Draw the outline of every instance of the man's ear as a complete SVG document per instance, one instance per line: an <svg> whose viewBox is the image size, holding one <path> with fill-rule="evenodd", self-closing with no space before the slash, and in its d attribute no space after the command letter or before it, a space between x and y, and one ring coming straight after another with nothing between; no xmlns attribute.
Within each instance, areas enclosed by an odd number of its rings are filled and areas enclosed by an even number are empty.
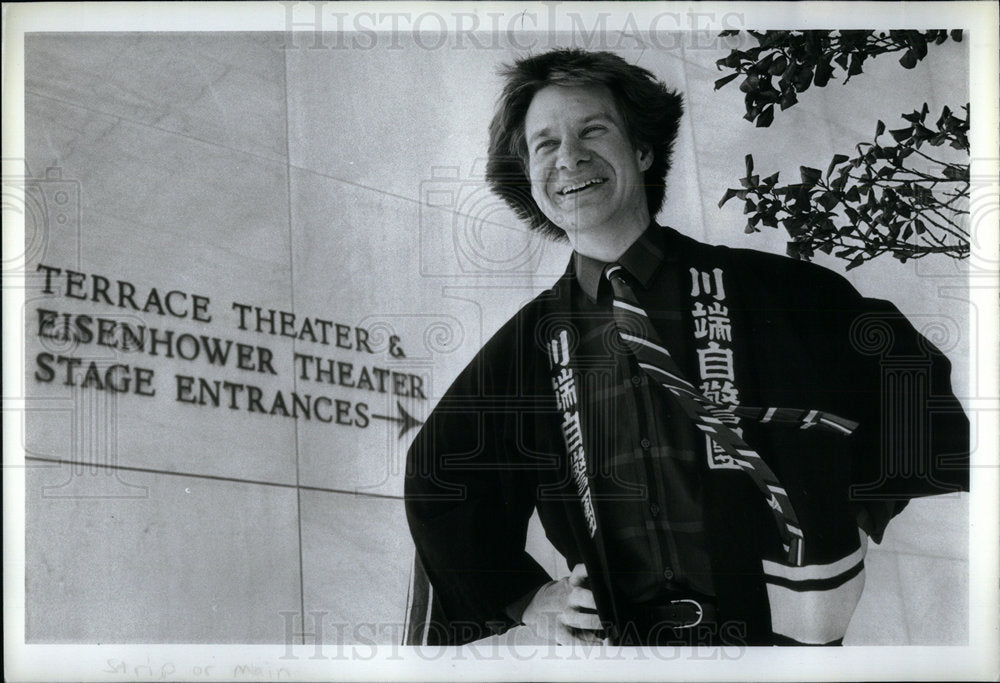
<svg viewBox="0 0 1000 683"><path fill-rule="evenodd" d="M644 172L648 170L651 166L653 161L653 154L651 150L645 149L639 149L637 152L637 160L641 171Z"/></svg>

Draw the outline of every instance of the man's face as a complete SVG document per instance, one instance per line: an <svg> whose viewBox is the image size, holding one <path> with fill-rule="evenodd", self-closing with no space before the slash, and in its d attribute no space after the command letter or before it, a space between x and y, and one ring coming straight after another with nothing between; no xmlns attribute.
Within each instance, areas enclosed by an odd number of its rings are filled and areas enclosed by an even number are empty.
<svg viewBox="0 0 1000 683"><path fill-rule="evenodd" d="M620 229L638 221L644 229L649 220L643 183L643 173L652 163L652 154L633 148L623 120L609 90L602 86L547 86L536 93L525 116L525 136L529 159L529 172L534 200L549 220L566 231L574 245L582 238Z"/></svg>

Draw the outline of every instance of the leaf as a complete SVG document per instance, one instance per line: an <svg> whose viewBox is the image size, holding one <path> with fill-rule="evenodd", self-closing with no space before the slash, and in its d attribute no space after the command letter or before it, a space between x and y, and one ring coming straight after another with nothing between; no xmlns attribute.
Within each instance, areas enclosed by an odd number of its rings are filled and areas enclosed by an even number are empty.
<svg viewBox="0 0 1000 683"><path fill-rule="evenodd" d="M916 234L920 235L926 232L926 227L924 223L919 219L914 219L914 225Z"/></svg>
<svg viewBox="0 0 1000 683"><path fill-rule="evenodd" d="M777 182L779 178L779 172L777 172L763 179L761 182L762 185L768 187L773 187Z"/></svg>
<svg viewBox="0 0 1000 683"><path fill-rule="evenodd" d="M773 104L767 107L757 116L756 127L768 127L773 122L774 112Z"/></svg>
<svg viewBox="0 0 1000 683"><path fill-rule="evenodd" d="M757 209L757 205L750 199L746 199L745 201L743 214L748 214Z"/></svg>
<svg viewBox="0 0 1000 683"><path fill-rule="evenodd" d="M800 68L798 64L794 60L790 60L788 65L782 76L781 82L787 84L791 83L795 78Z"/></svg>
<svg viewBox="0 0 1000 683"><path fill-rule="evenodd" d="M714 90L718 90L722 87L736 78L740 75L738 72L726 76L715 81Z"/></svg>
<svg viewBox="0 0 1000 683"><path fill-rule="evenodd" d="M726 202L727 202L736 194L737 190L730 188L725 191L723 196L718 203L718 207L722 208Z"/></svg>
<svg viewBox="0 0 1000 683"><path fill-rule="evenodd" d="M941 128L950 128L952 124L952 121L958 121L955 117L951 116L951 109L946 105L943 108L940 116L935 125Z"/></svg>
<svg viewBox="0 0 1000 683"><path fill-rule="evenodd" d="M824 87L828 82L833 72L830 62L830 59L825 59L817 65L815 73L813 84L818 87Z"/></svg>
<svg viewBox="0 0 1000 683"><path fill-rule="evenodd" d="M848 77L854 76L862 73L863 56L859 53L856 52L852 54L850 65L848 69Z"/></svg>
<svg viewBox="0 0 1000 683"><path fill-rule="evenodd" d="M803 231L801 229L805 222L802 218L790 217L782 221L783 226L790 236L795 237Z"/></svg>
<svg viewBox="0 0 1000 683"><path fill-rule="evenodd" d="M754 165L752 154L747 154L745 157L745 162L746 176L750 176L753 173Z"/></svg>
<svg viewBox="0 0 1000 683"><path fill-rule="evenodd" d="M909 128L890 130L890 134L897 143L901 143L911 137L912 133L912 127Z"/></svg>
<svg viewBox="0 0 1000 683"><path fill-rule="evenodd" d="M799 71L793 81L796 91L802 92L810 87L813 77L813 67L806 67Z"/></svg>
<svg viewBox="0 0 1000 683"><path fill-rule="evenodd" d="M961 166L959 165L950 165L944 168L943 173L944 176L952 180L962 180L969 181L969 169L968 165Z"/></svg>
<svg viewBox="0 0 1000 683"><path fill-rule="evenodd" d="M782 112L797 103L797 96L793 88L784 91L780 99L780 105Z"/></svg>
<svg viewBox="0 0 1000 683"><path fill-rule="evenodd" d="M917 60L923 59L927 54L927 42L923 35L918 31L908 31L908 43Z"/></svg>
<svg viewBox="0 0 1000 683"><path fill-rule="evenodd" d="M840 164L849 159L846 155L840 154L835 154L832 159L829 165L825 176L829 179L829 178L833 171L836 166Z"/></svg>
<svg viewBox="0 0 1000 683"><path fill-rule="evenodd" d="M788 38L792 35L790 31L782 30L773 30L762 33L755 34L751 31L758 39L759 42L762 46L769 47L776 44L783 44L789 42Z"/></svg>
<svg viewBox="0 0 1000 683"><path fill-rule="evenodd" d="M742 81L739 87L740 91L745 93L749 93L756 90L759 86L760 78L755 74L751 73Z"/></svg>
<svg viewBox="0 0 1000 683"><path fill-rule="evenodd" d="M865 260L865 254L859 254L846 266L846 270L851 270L863 264Z"/></svg>
<svg viewBox="0 0 1000 683"><path fill-rule="evenodd" d="M909 69L913 69L916 65L918 61L916 56L913 51L908 49L904 54L899 60L899 62L904 68Z"/></svg>
<svg viewBox="0 0 1000 683"><path fill-rule="evenodd" d="M885 129L885 125L882 120L878 120L875 136L876 138L880 136L884 133Z"/></svg>
<svg viewBox="0 0 1000 683"><path fill-rule="evenodd" d="M822 173L820 170L813 168L804 166L800 166L800 174L803 185L812 186L818 183L822 177Z"/></svg>
<svg viewBox="0 0 1000 683"><path fill-rule="evenodd" d="M957 42L962 42L963 36L963 31L959 29L960 30L951 30L949 33L951 39Z"/></svg>
<svg viewBox="0 0 1000 683"><path fill-rule="evenodd" d="M765 84L758 93L757 101L761 104L772 104L779 101L781 94L779 91L770 86Z"/></svg>
<svg viewBox="0 0 1000 683"><path fill-rule="evenodd" d="M723 66L731 68L738 68L742 61L743 53L735 49L730 52L729 55L716 61L717 68Z"/></svg>
<svg viewBox="0 0 1000 683"><path fill-rule="evenodd" d="M748 221L744 229L744 234L752 234L761 231L754 227L752 223L748 219Z"/></svg>
<svg viewBox="0 0 1000 683"><path fill-rule="evenodd" d="M768 67L768 72L772 75L780 75L784 73L788 66L788 59L783 55L779 54Z"/></svg>
<svg viewBox="0 0 1000 683"><path fill-rule="evenodd" d="M824 192L817 200L821 206L828 211L831 211L839 202L838 196L832 192Z"/></svg>

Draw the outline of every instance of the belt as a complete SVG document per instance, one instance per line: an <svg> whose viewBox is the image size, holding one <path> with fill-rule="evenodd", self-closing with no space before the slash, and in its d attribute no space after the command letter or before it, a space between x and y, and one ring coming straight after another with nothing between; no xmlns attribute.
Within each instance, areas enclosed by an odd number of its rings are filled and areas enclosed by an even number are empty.
<svg viewBox="0 0 1000 683"><path fill-rule="evenodd" d="M632 609L638 620L649 626L668 626L675 629L682 629L693 628L703 623L715 621L716 611L713 605L704 603L696 599L684 598L654 605L639 605Z"/></svg>
<svg viewBox="0 0 1000 683"><path fill-rule="evenodd" d="M632 605L627 607L628 615L619 631L619 645L688 645L707 644L715 638L715 630L717 622L717 611L714 605L705 601L693 598L684 598L651 604Z"/></svg>

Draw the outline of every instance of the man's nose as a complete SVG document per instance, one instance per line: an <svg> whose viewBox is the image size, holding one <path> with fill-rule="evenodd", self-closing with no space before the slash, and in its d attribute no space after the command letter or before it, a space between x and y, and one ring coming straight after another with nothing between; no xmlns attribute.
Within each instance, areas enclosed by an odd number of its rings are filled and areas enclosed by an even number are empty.
<svg viewBox="0 0 1000 683"><path fill-rule="evenodd" d="M568 136L560 144L556 161L557 167L561 169L574 170L579 163L589 160L589 150L578 140Z"/></svg>

